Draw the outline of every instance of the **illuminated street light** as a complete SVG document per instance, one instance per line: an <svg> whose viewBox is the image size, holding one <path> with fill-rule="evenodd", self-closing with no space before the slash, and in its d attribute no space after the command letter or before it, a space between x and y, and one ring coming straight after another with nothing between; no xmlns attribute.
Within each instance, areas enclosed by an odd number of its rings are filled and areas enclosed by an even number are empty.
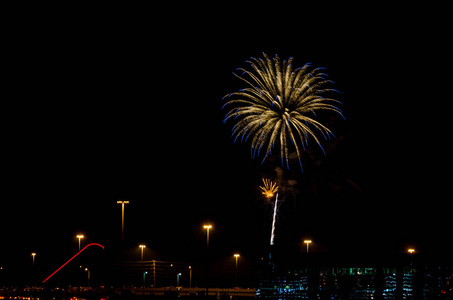
<svg viewBox="0 0 453 300"><path fill-rule="evenodd" d="M143 262L143 258L144 248L147 246L143 244L140 244L139 247L141 251L141 260L142 264L143 280L143 289L145 286L145 275Z"/></svg>
<svg viewBox="0 0 453 300"><path fill-rule="evenodd" d="M78 239L78 244L79 248L78 246L79 252L81 248L81 239L84 238L84 235L78 235L76 236Z"/></svg>
<svg viewBox="0 0 453 300"><path fill-rule="evenodd" d="M36 253L31 253L32 256L33 266L35 265L35 259Z"/></svg>
<svg viewBox="0 0 453 300"><path fill-rule="evenodd" d="M187 267L189 268L189 288L192 288L192 268L191 266Z"/></svg>
<svg viewBox="0 0 453 300"><path fill-rule="evenodd" d="M146 245L141 244L141 245L138 246L141 248L141 261L143 261L143 252L145 247L146 249Z"/></svg>
<svg viewBox="0 0 453 300"><path fill-rule="evenodd" d="M406 251L409 251L407 252L411 254L415 253L415 249L411 248L410 248Z"/></svg>
<svg viewBox="0 0 453 300"><path fill-rule="evenodd" d="M212 225L208 224L206 225L204 225L203 228L207 230L207 237L206 260L206 296L210 295L209 294L209 285L208 281L209 259L209 232L212 227Z"/></svg>
<svg viewBox="0 0 453 300"><path fill-rule="evenodd" d="M177 287L181 286L180 285L180 277L182 274L183 273L178 273L177 276Z"/></svg>
<svg viewBox="0 0 453 300"><path fill-rule="evenodd" d="M145 287L145 276L149 273L146 271L144 272L143 273L143 290Z"/></svg>
<svg viewBox="0 0 453 300"><path fill-rule="evenodd" d="M240 256L240 254L236 254L238 253L234 254L235 260L235 282L237 288L238 286L238 259Z"/></svg>
<svg viewBox="0 0 453 300"><path fill-rule="evenodd" d="M308 244L307 245L307 254L309 251L309 244L313 242L310 240L304 240L304 243Z"/></svg>
<svg viewBox="0 0 453 300"><path fill-rule="evenodd" d="M86 273L87 272L88 286L89 288L90 284L90 270L87 268L85 268Z"/></svg>
<svg viewBox="0 0 453 300"><path fill-rule="evenodd" d="M122 240L124 240L124 206L125 204L129 204L129 201L117 201L118 204L122 204Z"/></svg>
<svg viewBox="0 0 453 300"><path fill-rule="evenodd" d="M207 230L207 248L209 248L209 231L212 227L212 225L204 225L203 228Z"/></svg>

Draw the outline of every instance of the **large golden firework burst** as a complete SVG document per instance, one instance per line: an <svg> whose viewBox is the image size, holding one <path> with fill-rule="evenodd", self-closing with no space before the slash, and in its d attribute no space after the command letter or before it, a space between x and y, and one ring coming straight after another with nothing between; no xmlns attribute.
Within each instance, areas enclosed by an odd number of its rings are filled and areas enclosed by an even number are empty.
<svg viewBox="0 0 453 300"><path fill-rule="evenodd" d="M323 136L326 140L333 134L328 128L316 120L316 111L325 110L333 111L342 115L341 111L335 104L341 103L334 99L325 97L325 93L337 91L326 87L334 82L327 79L327 74L323 73L324 68L311 69L311 64L307 63L303 67L294 69L292 65L293 57L281 62L277 54L272 60L265 53L263 59L251 58L250 64L253 70L249 71L241 68L242 75L234 74L249 86L224 97L229 99L224 106L229 105L235 106L225 116L224 122L230 119L236 120L232 135L237 140L246 141L251 137L252 157L259 156L261 149L265 147L264 161L270 154L276 143L280 145L280 154L283 165L285 160L288 168L289 146L293 144L300 163L301 163L301 152L312 138L322 148L318 135Z"/></svg>

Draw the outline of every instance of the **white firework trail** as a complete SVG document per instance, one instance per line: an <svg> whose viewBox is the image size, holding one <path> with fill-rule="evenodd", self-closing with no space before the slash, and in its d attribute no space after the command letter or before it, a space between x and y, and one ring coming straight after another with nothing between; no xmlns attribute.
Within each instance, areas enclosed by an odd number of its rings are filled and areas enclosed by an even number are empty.
<svg viewBox="0 0 453 300"><path fill-rule="evenodd" d="M278 201L278 193L276 193L276 196L274 206L273 219L272 224L271 235L270 244L271 246L274 245L275 231L276 216Z"/></svg>

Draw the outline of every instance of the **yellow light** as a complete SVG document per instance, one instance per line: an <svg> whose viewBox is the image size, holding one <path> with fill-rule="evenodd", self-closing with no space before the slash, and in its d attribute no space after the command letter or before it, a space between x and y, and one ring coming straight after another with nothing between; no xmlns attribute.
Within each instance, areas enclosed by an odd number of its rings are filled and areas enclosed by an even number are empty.
<svg viewBox="0 0 453 300"><path fill-rule="evenodd" d="M76 237L80 239L85 237L83 236L85 235L77 235Z"/></svg>
<svg viewBox="0 0 453 300"><path fill-rule="evenodd" d="M203 228L206 229L211 229L212 227L212 225L204 225Z"/></svg>
<svg viewBox="0 0 453 300"><path fill-rule="evenodd" d="M129 201L117 201L118 204L129 204Z"/></svg>
<svg viewBox="0 0 453 300"><path fill-rule="evenodd" d="M37 253L32 253L30 254L34 257L36 254Z"/></svg>
<svg viewBox="0 0 453 300"><path fill-rule="evenodd" d="M145 249L146 245L139 245L139 247L143 249L144 247Z"/></svg>
<svg viewBox="0 0 453 300"><path fill-rule="evenodd" d="M270 191L267 191L264 193L266 197L270 198L273 197L274 194Z"/></svg>
<svg viewBox="0 0 453 300"><path fill-rule="evenodd" d="M408 253L413 254L415 251L415 249L411 248L409 248L408 251Z"/></svg>
<svg viewBox="0 0 453 300"><path fill-rule="evenodd" d="M307 254L309 251L309 245L313 242L310 240L305 240L303 241L307 246Z"/></svg>
<svg viewBox="0 0 453 300"><path fill-rule="evenodd" d="M264 185L259 187L262 191L262 195L263 194L268 198L270 198L274 196L274 193L278 191L278 187L276 183L271 181L272 180L268 179L263 178L262 180Z"/></svg>
<svg viewBox="0 0 453 300"><path fill-rule="evenodd" d="M241 256L239 255L241 254L234 254L234 258L235 256L236 258Z"/></svg>

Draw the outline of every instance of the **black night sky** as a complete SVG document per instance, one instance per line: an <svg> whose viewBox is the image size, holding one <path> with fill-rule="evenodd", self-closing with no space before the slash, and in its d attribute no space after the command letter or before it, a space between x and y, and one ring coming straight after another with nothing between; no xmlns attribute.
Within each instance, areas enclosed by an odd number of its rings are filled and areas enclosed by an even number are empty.
<svg viewBox="0 0 453 300"><path fill-rule="evenodd" d="M296 252L303 238L312 238L314 251L330 253L400 253L410 246L432 255L452 253L450 196L451 162L450 140L451 58L446 52L448 36L441 17L432 22L437 12L420 9L388 10L384 7L296 9L263 7L250 9L229 7L207 8L187 5L187 7L150 9L107 7L93 9L39 8L40 15L31 7L12 10L4 28L2 110L2 196L0 214L0 264L18 271L29 263L33 251L50 269L68 259L77 249L76 233L84 233L84 242L102 243L113 257L121 238L121 209L116 200L127 200L125 232L127 248L134 249L141 243L147 244L149 258L191 262L202 259L205 239L204 222L211 222L214 226L211 237L216 258L230 257L236 250L252 261L266 253L272 212L257 189L262 177L276 178L288 186L280 210L276 241L284 251ZM234 122L221 123L225 115L223 96L245 86L232 73L236 68L249 66L244 62L250 57L262 57L262 52L285 59L292 56L297 66L312 62L315 67L324 67L340 93L339 97L346 119L323 115L338 139L325 143L326 156L314 147L304 157L304 172L295 164L283 170L278 159L270 159L261 165L261 159L250 159L250 143L234 143L230 133Z"/></svg>

